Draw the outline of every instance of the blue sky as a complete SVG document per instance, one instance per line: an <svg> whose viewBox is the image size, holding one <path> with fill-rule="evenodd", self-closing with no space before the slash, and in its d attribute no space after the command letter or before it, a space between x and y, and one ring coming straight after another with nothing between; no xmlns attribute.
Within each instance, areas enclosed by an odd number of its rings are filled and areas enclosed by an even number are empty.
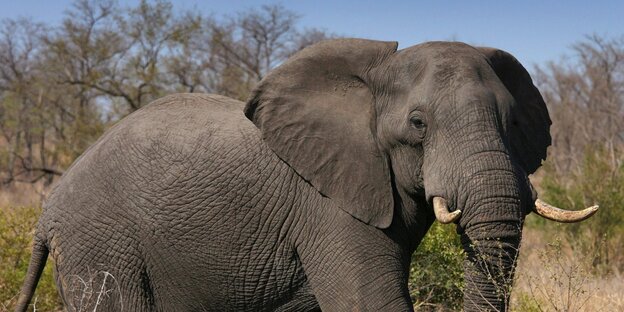
<svg viewBox="0 0 624 312"><path fill-rule="evenodd" d="M570 46L590 33L608 37L624 36L624 1L527 1L490 1L411 1L367 0L263 1L226 0L221 1L178 0L172 1L177 9L197 9L216 16L233 15L238 11L271 3L279 3L301 15L300 26L321 28L345 36L398 41L401 47L407 47L424 41L437 40L457 40L476 45L497 47L511 52L530 70L534 65L557 59L562 55L571 53ZM63 14L73 2L69 0L0 0L0 18L30 17L35 20L55 24L61 21ZM121 4L135 5L139 0L121 0Z"/></svg>

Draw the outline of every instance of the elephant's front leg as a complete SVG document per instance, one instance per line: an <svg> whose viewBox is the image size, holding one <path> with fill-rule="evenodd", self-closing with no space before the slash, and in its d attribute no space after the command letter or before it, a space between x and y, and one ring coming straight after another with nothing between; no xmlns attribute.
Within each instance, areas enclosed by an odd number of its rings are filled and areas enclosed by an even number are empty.
<svg viewBox="0 0 624 312"><path fill-rule="evenodd" d="M305 230L297 244L297 250L313 292L323 311L413 311L407 285L409 260L401 248L380 230L359 221L339 209L331 209L326 215L309 218Z"/></svg>

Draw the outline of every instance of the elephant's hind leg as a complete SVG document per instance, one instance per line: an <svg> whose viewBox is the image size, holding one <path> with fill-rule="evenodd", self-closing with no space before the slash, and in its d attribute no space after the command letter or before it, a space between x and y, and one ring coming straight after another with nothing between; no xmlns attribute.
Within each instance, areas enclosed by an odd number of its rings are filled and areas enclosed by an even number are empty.
<svg viewBox="0 0 624 312"><path fill-rule="evenodd" d="M140 274L138 280L134 278L130 281L107 271L100 271L87 275L79 276L77 275L65 277L62 282L62 292L66 307L68 311L155 311L154 302L154 295L147 275Z"/></svg>
<svg viewBox="0 0 624 312"><path fill-rule="evenodd" d="M57 287L64 301L65 307L69 311L154 311L154 298L149 276L145 268L144 262L136 249L126 248L123 253L113 249L104 250L96 248L81 248L82 253L78 252L73 253L74 257L64 257L59 253L51 253L54 255ZM73 246L83 245L67 245L67 249L73 250Z"/></svg>

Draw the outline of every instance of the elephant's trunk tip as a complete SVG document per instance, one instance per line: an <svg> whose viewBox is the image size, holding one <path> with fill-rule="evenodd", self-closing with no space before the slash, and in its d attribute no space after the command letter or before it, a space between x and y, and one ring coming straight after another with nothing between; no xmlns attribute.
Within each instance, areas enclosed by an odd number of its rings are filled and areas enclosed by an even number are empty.
<svg viewBox="0 0 624 312"><path fill-rule="evenodd" d="M433 198L433 205L434 211L436 218L440 223L445 224L451 223L456 221L460 218L462 211L458 209L452 212L449 211L447 203L445 199L437 196Z"/></svg>
<svg viewBox="0 0 624 312"><path fill-rule="evenodd" d="M545 218L551 220L564 223L568 223L579 222L584 220L592 216L598 211L599 207L598 205L595 205L582 210L576 211L571 211L558 208L547 203L537 198L533 211L540 216Z"/></svg>

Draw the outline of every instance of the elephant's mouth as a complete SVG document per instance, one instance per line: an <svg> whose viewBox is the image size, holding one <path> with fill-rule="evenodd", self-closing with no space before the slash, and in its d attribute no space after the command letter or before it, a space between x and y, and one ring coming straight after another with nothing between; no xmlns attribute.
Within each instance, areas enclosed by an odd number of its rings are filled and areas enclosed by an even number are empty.
<svg viewBox="0 0 624 312"><path fill-rule="evenodd" d="M545 202L540 199L536 199L532 211L538 215L547 219L563 223L573 223L582 221L590 217L597 212L599 207L596 205L578 211L566 210L553 206ZM451 212L448 207L446 200L442 197L433 197L433 207L436 218L441 224L446 224L458 221L461 216L461 210L458 209Z"/></svg>

